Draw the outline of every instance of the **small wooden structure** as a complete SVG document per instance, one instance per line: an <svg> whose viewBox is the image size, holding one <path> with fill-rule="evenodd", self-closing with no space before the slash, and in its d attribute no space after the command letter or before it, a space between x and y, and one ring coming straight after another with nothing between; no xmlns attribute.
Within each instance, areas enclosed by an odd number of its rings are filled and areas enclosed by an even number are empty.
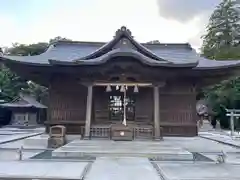
<svg viewBox="0 0 240 180"><path fill-rule="evenodd" d="M112 124L111 131L111 139L116 140L125 140L130 141L134 139L133 128L131 126L122 124L114 124L113 126Z"/></svg>
<svg viewBox="0 0 240 180"><path fill-rule="evenodd" d="M46 106L36 101L35 98L25 94L20 94L18 98L16 98L12 101L7 103L0 104L0 106L9 110L12 112L10 125L11 124L16 125L34 125L39 124L37 123L41 121L40 114L40 112L46 110L47 108Z"/></svg>
<svg viewBox="0 0 240 180"><path fill-rule="evenodd" d="M110 138L115 135L116 131L111 131L111 127L117 124L121 123L132 128L133 139L149 138L147 139L161 139L160 135L167 136L196 136L198 132L196 110L196 97L197 89L216 82L234 75L238 72L239 61L223 61L209 60L199 56L195 51L188 43L184 44L139 43L133 37L129 29L124 26L117 30L115 35L112 40L106 43L98 42L59 41L50 45L47 51L42 54L35 56L2 56L0 59L11 69L23 77L43 85L49 88L50 95L49 99L48 120L46 124L48 131L51 126L58 125L65 125L67 134L80 134L87 138Z"/></svg>

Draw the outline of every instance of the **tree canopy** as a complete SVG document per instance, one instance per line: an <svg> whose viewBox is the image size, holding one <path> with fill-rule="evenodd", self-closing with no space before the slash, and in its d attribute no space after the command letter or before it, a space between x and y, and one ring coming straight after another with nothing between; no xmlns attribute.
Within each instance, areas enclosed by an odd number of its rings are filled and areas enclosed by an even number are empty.
<svg viewBox="0 0 240 180"><path fill-rule="evenodd" d="M240 60L240 12L239 3L235 0L223 0L216 8L209 19L209 23L206 29L206 33L203 37L202 54L203 56L211 59L222 60ZM236 77L229 80L224 81L219 84L209 87L203 90L205 96L220 120L222 126L227 127L229 126L226 115L225 108L240 108L240 77Z"/></svg>
<svg viewBox="0 0 240 180"><path fill-rule="evenodd" d="M23 56L34 55L38 55L44 52L45 52L49 45L55 42L65 40L71 40L66 38L65 38L58 36L54 38L49 40L49 42L41 42L34 44L27 45L25 44L14 43L13 46L7 49L7 53L11 55L19 55Z"/></svg>
<svg viewBox="0 0 240 180"><path fill-rule="evenodd" d="M38 55L44 52L44 50L45 52L48 46L48 43L40 42L41 43L27 45L23 44L14 43L13 45L14 46L10 48L6 51L11 55L19 55L23 56L34 55Z"/></svg>
<svg viewBox="0 0 240 180"><path fill-rule="evenodd" d="M8 101L17 96L20 90L27 87L28 86L24 80L23 80L18 76L14 73L12 73L9 69L4 66L1 67L0 76L0 89L1 99L7 101Z"/></svg>
<svg viewBox="0 0 240 180"><path fill-rule="evenodd" d="M240 17L239 13L240 13L239 3L235 0L223 0L216 8L209 19L209 23L206 29L206 33L203 37L203 45L201 49L204 56L213 59L235 59L240 57L240 46L239 48L240 40Z"/></svg>

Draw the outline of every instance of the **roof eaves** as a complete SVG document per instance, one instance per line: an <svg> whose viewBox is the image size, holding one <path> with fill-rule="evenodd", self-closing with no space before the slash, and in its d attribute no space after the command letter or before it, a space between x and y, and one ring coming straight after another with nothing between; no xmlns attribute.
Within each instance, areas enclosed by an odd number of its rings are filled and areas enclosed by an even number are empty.
<svg viewBox="0 0 240 180"><path fill-rule="evenodd" d="M0 57L0 61L2 61L4 63L9 63L20 64L24 65L39 66L50 66L50 64L48 63L41 63L31 62L27 62L23 60L20 60L18 56L17 55L15 60L14 56L8 57L4 56L6 57ZM21 58L24 59L24 56Z"/></svg>
<svg viewBox="0 0 240 180"><path fill-rule="evenodd" d="M11 108L23 107L27 108L29 107L33 107L33 106L29 104L25 104L11 103L2 103L4 104L0 104L0 106L4 107L8 108L6 107Z"/></svg>
<svg viewBox="0 0 240 180"><path fill-rule="evenodd" d="M227 61L223 60L212 60L206 59L211 62L211 61L219 63L220 64L205 66L207 65L203 66L200 65L196 67L193 69L200 70L215 70L220 69L235 68L240 68L240 60L231 60L233 61L225 60ZM224 64L221 63L225 62L224 63Z"/></svg>
<svg viewBox="0 0 240 180"><path fill-rule="evenodd" d="M236 68L240 68L240 65L229 65L225 66L220 66L206 67L196 67L192 69L199 70L216 70L221 69Z"/></svg>

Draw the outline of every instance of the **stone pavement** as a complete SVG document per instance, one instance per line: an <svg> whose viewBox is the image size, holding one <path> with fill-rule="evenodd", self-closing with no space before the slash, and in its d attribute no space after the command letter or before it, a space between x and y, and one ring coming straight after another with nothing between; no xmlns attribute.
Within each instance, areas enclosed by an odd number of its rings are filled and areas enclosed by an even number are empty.
<svg viewBox="0 0 240 180"><path fill-rule="evenodd" d="M17 149L0 149L0 163L1 161L5 161L18 160L19 158L19 150ZM22 159L25 160L30 158L44 151L42 150L26 150L24 149L22 153Z"/></svg>
<svg viewBox="0 0 240 180"><path fill-rule="evenodd" d="M221 143L229 145L240 148L240 137L238 136L231 137L230 135L223 133L219 134L221 133L215 132L202 132L198 134L200 135L198 136L205 138L219 142L221 142Z"/></svg>
<svg viewBox="0 0 240 180"><path fill-rule="evenodd" d="M169 180L239 180L240 178L240 174L238 173L240 169L239 165L222 164L204 163L177 163L179 162L174 163L170 163L158 162L157 165L159 167L159 171L161 172L162 179Z"/></svg>
<svg viewBox="0 0 240 180"><path fill-rule="evenodd" d="M93 164L90 171L86 176L85 180L139 180L147 180L145 179L154 180L160 180L160 178L157 172L151 164L147 158L129 157L100 157L102 158L97 158L97 159Z"/></svg>
<svg viewBox="0 0 240 180"><path fill-rule="evenodd" d="M40 128L30 129L21 129L10 127L6 127L4 128L0 128L0 161L14 160L18 160L19 158L19 149L20 147L24 147L23 153L22 155L22 159L28 159L33 156L38 154L45 150L46 146L45 144L45 147L38 143L37 141L37 146L32 144L29 146L25 143L27 139L30 139L37 136L41 136L42 133L43 135L44 129ZM30 148L31 150L28 149Z"/></svg>
<svg viewBox="0 0 240 180"><path fill-rule="evenodd" d="M43 134L44 130L42 128L38 129L26 129L10 128L0 128L0 144L4 144L6 143L15 141L38 135Z"/></svg>
<svg viewBox="0 0 240 180"><path fill-rule="evenodd" d="M240 175L238 172L240 169L240 164L236 157L240 153L240 149L199 137L186 138L176 137L165 137L163 141L148 141L118 142L101 140L76 140L60 148L53 151L53 156L68 157L77 157L91 154L98 157L93 163L91 168L86 175L86 179L90 180L105 179L122 179L126 180L135 179L145 179L149 177L148 179L173 180L231 180L240 179ZM217 164L217 159L222 150L229 153L224 164ZM200 161L194 160L192 152L198 153L211 160L209 161L204 160ZM153 156L157 156L154 158L150 158Z"/></svg>
<svg viewBox="0 0 240 180"><path fill-rule="evenodd" d="M64 146L53 151L46 148L47 138L45 135L38 135L31 137L27 137L32 133L37 132L33 130L19 130L12 128L0 129L0 139L9 135L17 137L12 141L0 144L0 179L9 178L36 179L62 179L111 180L113 179L130 180L136 179L171 180L235 180L240 179L240 148L204 138L198 137L185 138L181 137L164 137L164 141L144 141L118 142L107 140L74 140ZM217 163L218 156L222 150L226 153L226 162L221 164ZM17 149L22 146L24 147L22 161L17 160ZM18 139L19 135L26 135L25 139ZM225 134L216 134L217 137L221 136L226 139Z"/></svg>
<svg viewBox="0 0 240 180"><path fill-rule="evenodd" d="M13 178L34 179L39 179L43 178L48 179L72 179L70 180L77 179L83 179L85 172L88 167L89 162L61 162L53 161L55 162L47 161L3 161L5 162L0 162L0 179L9 178Z"/></svg>
<svg viewBox="0 0 240 180"><path fill-rule="evenodd" d="M150 162L147 158L131 157L101 157L93 161L45 161L34 160L28 161L10 161L0 162L0 179L9 178L38 179L44 178L45 179L64 179L66 180L71 179L94 180L110 180L114 179L119 180L131 180L135 179L142 180L148 179L155 180L239 180L240 178L239 169L240 171L240 165L228 164L219 164L203 162L174 162L154 161Z"/></svg>

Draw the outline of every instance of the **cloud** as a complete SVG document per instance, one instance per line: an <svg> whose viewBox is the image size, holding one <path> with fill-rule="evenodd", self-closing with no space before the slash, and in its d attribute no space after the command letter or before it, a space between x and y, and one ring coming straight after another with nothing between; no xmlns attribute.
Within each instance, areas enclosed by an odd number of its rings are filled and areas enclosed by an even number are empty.
<svg viewBox="0 0 240 180"><path fill-rule="evenodd" d="M208 21L209 15L207 14L201 14L203 15L199 15L192 20L190 24L191 24L191 26L195 27L195 34L191 36L189 36L188 41L192 46L194 48L198 51L199 51L202 44L202 41L201 36L205 34L206 32L206 27L208 23Z"/></svg>
<svg viewBox="0 0 240 180"><path fill-rule="evenodd" d="M199 47L201 42L200 38L202 30L207 22L208 16L205 16L205 10L198 10L196 14L195 11L184 10L185 6L180 6L179 1L200 3L196 1L206 1L206 0L149 0L145 1L133 0L124 0L118 1L108 0L96 1L98 0L81 1L75 0L63 1L57 0L53 1L43 0L42 4L33 5L38 8L33 12L40 12L38 13L26 12L23 17L17 16L12 16L12 12L4 16L0 10L0 24L5 28L1 30L0 39L0 46L8 46L15 42L30 44L45 41L56 36L60 36L75 40L86 41L110 41L115 32L120 26L125 25L131 30L134 37L140 42L147 42L153 40L158 40L163 43L176 43L189 42L195 47ZM179 15L186 12L189 15ZM219 1L217 0L207 0L209 1ZM211 14L211 8L208 8ZM172 6L174 1L176 4ZM164 11L159 11L163 8ZM188 16L193 18L187 18Z"/></svg>
<svg viewBox="0 0 240 180"><path fill-rule="evenodd" d="M70 4L58 4L58 7L44 13L39 16L34 15L34 22L23 26L21 24L17 26L19 31L21 29L21 34L18 33L17 39L13 39L10 35L8 40L12 42L29 43L35 43L41 41L47 41L51 38L58 36L66 37L74 40L89 41L110 41L116 30L125 24L132 32L134 37L140 42L145 42L157 39L161 42L186 42L191 34L194 34L193 29L186 24L180 23L176 21L168 20L161 18L158 13L158 8L156 0L141 1L137 0L125 0L119 1L103 0L101 1L92 1L87 4L86 3Z"/></svg>
<svg viewBox="0 0 240 180"><path fill-rule="evenodd" d="M205 32L206 25L208 24L208 21L211 14L215 8L222 0L157 0L157 3L160 17L170 20L174 20L180 23L189 27L192 27L192 33L188 35L188 39L187 40L192 46L198 50L201 46L202 45L202 41L201 36L206 33Z"/></svg>
<svg viewBox="0 0 240 180"><path fill-rule="evenodd" d="M161 17L169 19L173 19L182 22L190 21L191 20L197 16L201 14L207 13L211 12L214 8L216 6L222 1L220 0L157 0L158 2L159 12Z"/></svg>

